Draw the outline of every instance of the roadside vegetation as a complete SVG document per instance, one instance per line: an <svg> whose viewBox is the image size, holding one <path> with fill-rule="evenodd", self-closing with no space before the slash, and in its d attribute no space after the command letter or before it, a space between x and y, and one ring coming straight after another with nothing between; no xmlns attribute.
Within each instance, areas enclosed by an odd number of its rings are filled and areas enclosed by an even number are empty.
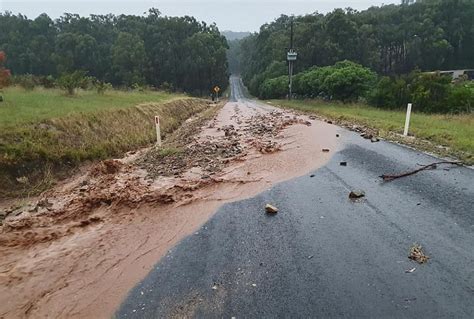
<svg viewBox="0 0 474 319"><path fill-rule="evenodd" d="M32 20L21 14L15 15L9 12L0 13L0 51L4 51L8 57L5 66L14 76L32 75L58 80L72 95L74 88L69 85L78 78L82 78L78 72L117 87L138 87L149 86L201 96L209 94L213 86L218 85L224 90L228 83L226 53L227 41L214 24L208 25L191 17L163 17L158 9L152 8L144 16L122 15L92 15L88 17L82 17L76 14L66 13L57 19L52 19L45 13Z"/></svg>
<svg viewBox="0 0 474 319"><path fill-rule="evenodd" d="M410 129L410 134L416 136L417 139L402 138L406 112L402 110L385 110L361 104L330 102L319 100L298 100L294 101L280 100L273 100L271 104L306 112L316 114L340 124L351 126L353 124L376 129L381 137L411 145L421 149L443 155L450 155L459 158L468 164L474 165L474 114L453 115L431 114L417 113L416 108L412 114ZM439 144L448 148L438 148ZM424 143L424 139L430 143Z"/></svg>
<svg viewBox="0 0 474 319"><path fill-rule="evenodd" d="M39 88L29 91L16 87L10 87L3 92L9 98L0 105L0 196L24 195L37 193L51 186L58 177L65 176L81 163L118 156L122 156L125 152L152 144L155 140L154 115L161 116L161 128L164 136L175 130L188 118L206 109L208 104L205 100L189 98L180 95L151 91L126 91L110 90L103 94L92 91L78 90L73 97L67 96L63 90Z"/></svg>
<svg viewBox="0 0 474 319"><path fill-rule="evenodd" d="M298 53L298 59L295 66L295 74L306 71L315 66L321 67L334 65L339 61L349 60L368 68L379 75L393 77L409 73L417 69L426 72L440 70L473 69L474 43L474 2L465 0L441 0L417 1L403 0L399 5L393 4L374 7L361 11L350 9L338 9L326 14L317 13L294 17L294 47ZM286 55L290 40L290 24L292 17L283 15L276 20L261 27L260 31L240 41L241 49L232 51L240 58L241 74L252 95L258 96L260 87L265 80L287 74Z"/></svg>
<svg viewBox="0 0 474 319"><path fill-rule="evenodd" d="M290 23L294 24L294 46L298 53L293 85L293 98L305 99L317 98L329 101L362 102L384 109L404 109L408 103L413 103L419 112L432 113L471 113L474 106L474 83L474 71L467 71L466 75L453 82L453 76L441 74L438 70L474 69L472 57L474 53L474 1L433 0L429 1L403 1L398 5L386 5L361 11L349 9L337 9L325 15L319 13L292 18L283 15L272 23L263 25L260 31L238 42L239 47L229 51L232 58L238 58L244 82L248 87L251 94L263 99L282 98L288 96L288 85L286 55L290 37Z"/></svg>
<svg viewBox="0 0 474 319"><path fill-rule="evenodd" d="M295 75L293 85L294 98L316 98L328 101L341 101L345 103L361 101L383 109L399 109L404 107L409 103L413 103L419 112L430 113L463 113L470 114L474 109L474 82L467 79L457 79L454 83L451 76L445 76L438 73L422 73L414 71L407 75L398 76L394 78L386 77L377 78L376 74L369 69L349 61L337 62L334 66L318 67L313 67L308 70ZM264 99L281 98L287 96L288 90L288 76L282 76L265 80L259 88L258 96Z"/></svg>

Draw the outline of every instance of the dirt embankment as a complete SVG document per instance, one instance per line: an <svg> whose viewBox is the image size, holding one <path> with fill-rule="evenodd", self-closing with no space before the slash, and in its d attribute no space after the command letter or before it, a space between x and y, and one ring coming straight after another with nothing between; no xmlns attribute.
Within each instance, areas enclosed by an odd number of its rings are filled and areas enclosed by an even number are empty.
<svg viewBox="0 0 474 319"><path fill-rule="evenodd" d="M0 229L0 317L11 318L73 317L78 318L109 318L128 291L151 270L154 264L177 242L197 229L224 203L249 197L280 181L304 174L326 162L337 148L337 127L289 112L251 102L241 103L228 103L215 117L212 108L187 122L178 130L168 137L162 149L153 148L134 153L121 160L108 160L96 165L82 175L40 196L38 200L24 207L10 210ZM322 153L322 148L332 150Z"/></svg>
<svg viewBox="0 0 474 319"><path fill-rule="evenodd" d="M187 119L204 110L208 104L204 99L180 99L165 103L148 103L129 108L125 108L88 113L76 113L66 116L29 124L10 130L3 130L0 134L0 197L23 196L39 193L52 186L56 179L67 176L79 165L85 162L118 156L122 156L125 152L143 147L153 142L156 138L154 123L154 116L159 115L161 119L162 131L165 137L176 129Z"/></svg>

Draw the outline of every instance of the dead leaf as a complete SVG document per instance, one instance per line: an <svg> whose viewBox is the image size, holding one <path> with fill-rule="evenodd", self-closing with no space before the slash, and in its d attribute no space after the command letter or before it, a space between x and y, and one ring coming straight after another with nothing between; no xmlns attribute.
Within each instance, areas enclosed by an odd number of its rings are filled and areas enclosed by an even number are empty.
<svg viewBox="0 0 474 319"><path fill-rule="evenodd" d="M409 255L408 258L417 262L420 264L426 263L429 259L430 257L424 254L423 250L421 245L415 243L410 249Z"/></svg>

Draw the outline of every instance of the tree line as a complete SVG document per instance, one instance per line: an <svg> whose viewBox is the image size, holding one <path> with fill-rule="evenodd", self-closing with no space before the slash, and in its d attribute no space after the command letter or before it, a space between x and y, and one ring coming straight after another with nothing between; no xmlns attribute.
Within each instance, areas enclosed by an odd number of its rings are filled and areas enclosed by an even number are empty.
<svg viewBox="0 0 474 319"><path fill-rule="evenodd" d="M238 56L241 74L251 93L258 96L263 84L266 80L287 74L286 55L290 37L290 21L294 20L294 46L298 53L295 73L303 72L315 66L321 67L334 65L340 61L349 60L368 68L380 75L387 76L394 80L397 76L410 73L414 70L429 71L474 68L474 0L403 0L401 4L386 5L361 11L350 9L337 9L327 14L317 13L295 17L283 15L271 23L263 25L258 32L238 42L241 48L233 50Z"/></svg>
<svg viewBox="0 0 474 319"><path fill-rule="evenodd" d="M0 51L4 51L8 58L4 66L10 70L13 76L21 75L50 76L56 78L79 71L102 82L110 83L116 86L146 85L182 91L198 95L207 95L213 86L218 85L226 89L228 81L226 51L228 47L226 39L221 34L215 24L208 25L191 17L165 17L156 9L151 8L145 16L121 15L91 15L87 17L67 13L54 20L44 13L32 20L21 14L15 15L8 12L0 13Z"/></svg>

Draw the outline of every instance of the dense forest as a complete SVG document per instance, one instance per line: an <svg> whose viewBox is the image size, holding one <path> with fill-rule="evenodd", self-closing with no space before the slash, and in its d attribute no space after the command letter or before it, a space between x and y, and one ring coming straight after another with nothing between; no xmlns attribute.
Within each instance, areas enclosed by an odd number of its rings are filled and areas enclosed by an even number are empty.
<svg viewBox="0 0 474 319"><path fill-rule="evenodd" d="M28 74L39 76L50 76L56 78L62 75L81 71L91 77L118 86L146 85L174 90L180 90L199 95L206 95L215 84L225 88L228 82L226 51L228 47L226 40L215 25L207 25L191 17L163 17L157 9L150 9L146 16L119 15L94 15L83 17L73 14L66 14L55 20L43 14L32 20L20 14L16 15L6 12L0 15L0 51L4 51L8 58L5 65L11 72L13 76Z"/></svg>
<svg viewBox="0 0 474 319"><path fill-rule="evenodd" d="M377 73L394 78L403 74L408 74L416 69L426 71L474 68L474 0L403 0L400 5L386 5L379 7L372 7L364 11L358 11L350 9L337 9L325 15L317 13L293 18L283 15L273 22L262 26L258 32L240 41L240 48L233 49L239 60L240 71L252 94L261 96L262 85L266 80L287 74L286 55L290 37L290 20L294 20L294 46L298 53L298 60L296 64L296 73L306 71L315 66L330 66L345 60L355 62Z"/></svg>

